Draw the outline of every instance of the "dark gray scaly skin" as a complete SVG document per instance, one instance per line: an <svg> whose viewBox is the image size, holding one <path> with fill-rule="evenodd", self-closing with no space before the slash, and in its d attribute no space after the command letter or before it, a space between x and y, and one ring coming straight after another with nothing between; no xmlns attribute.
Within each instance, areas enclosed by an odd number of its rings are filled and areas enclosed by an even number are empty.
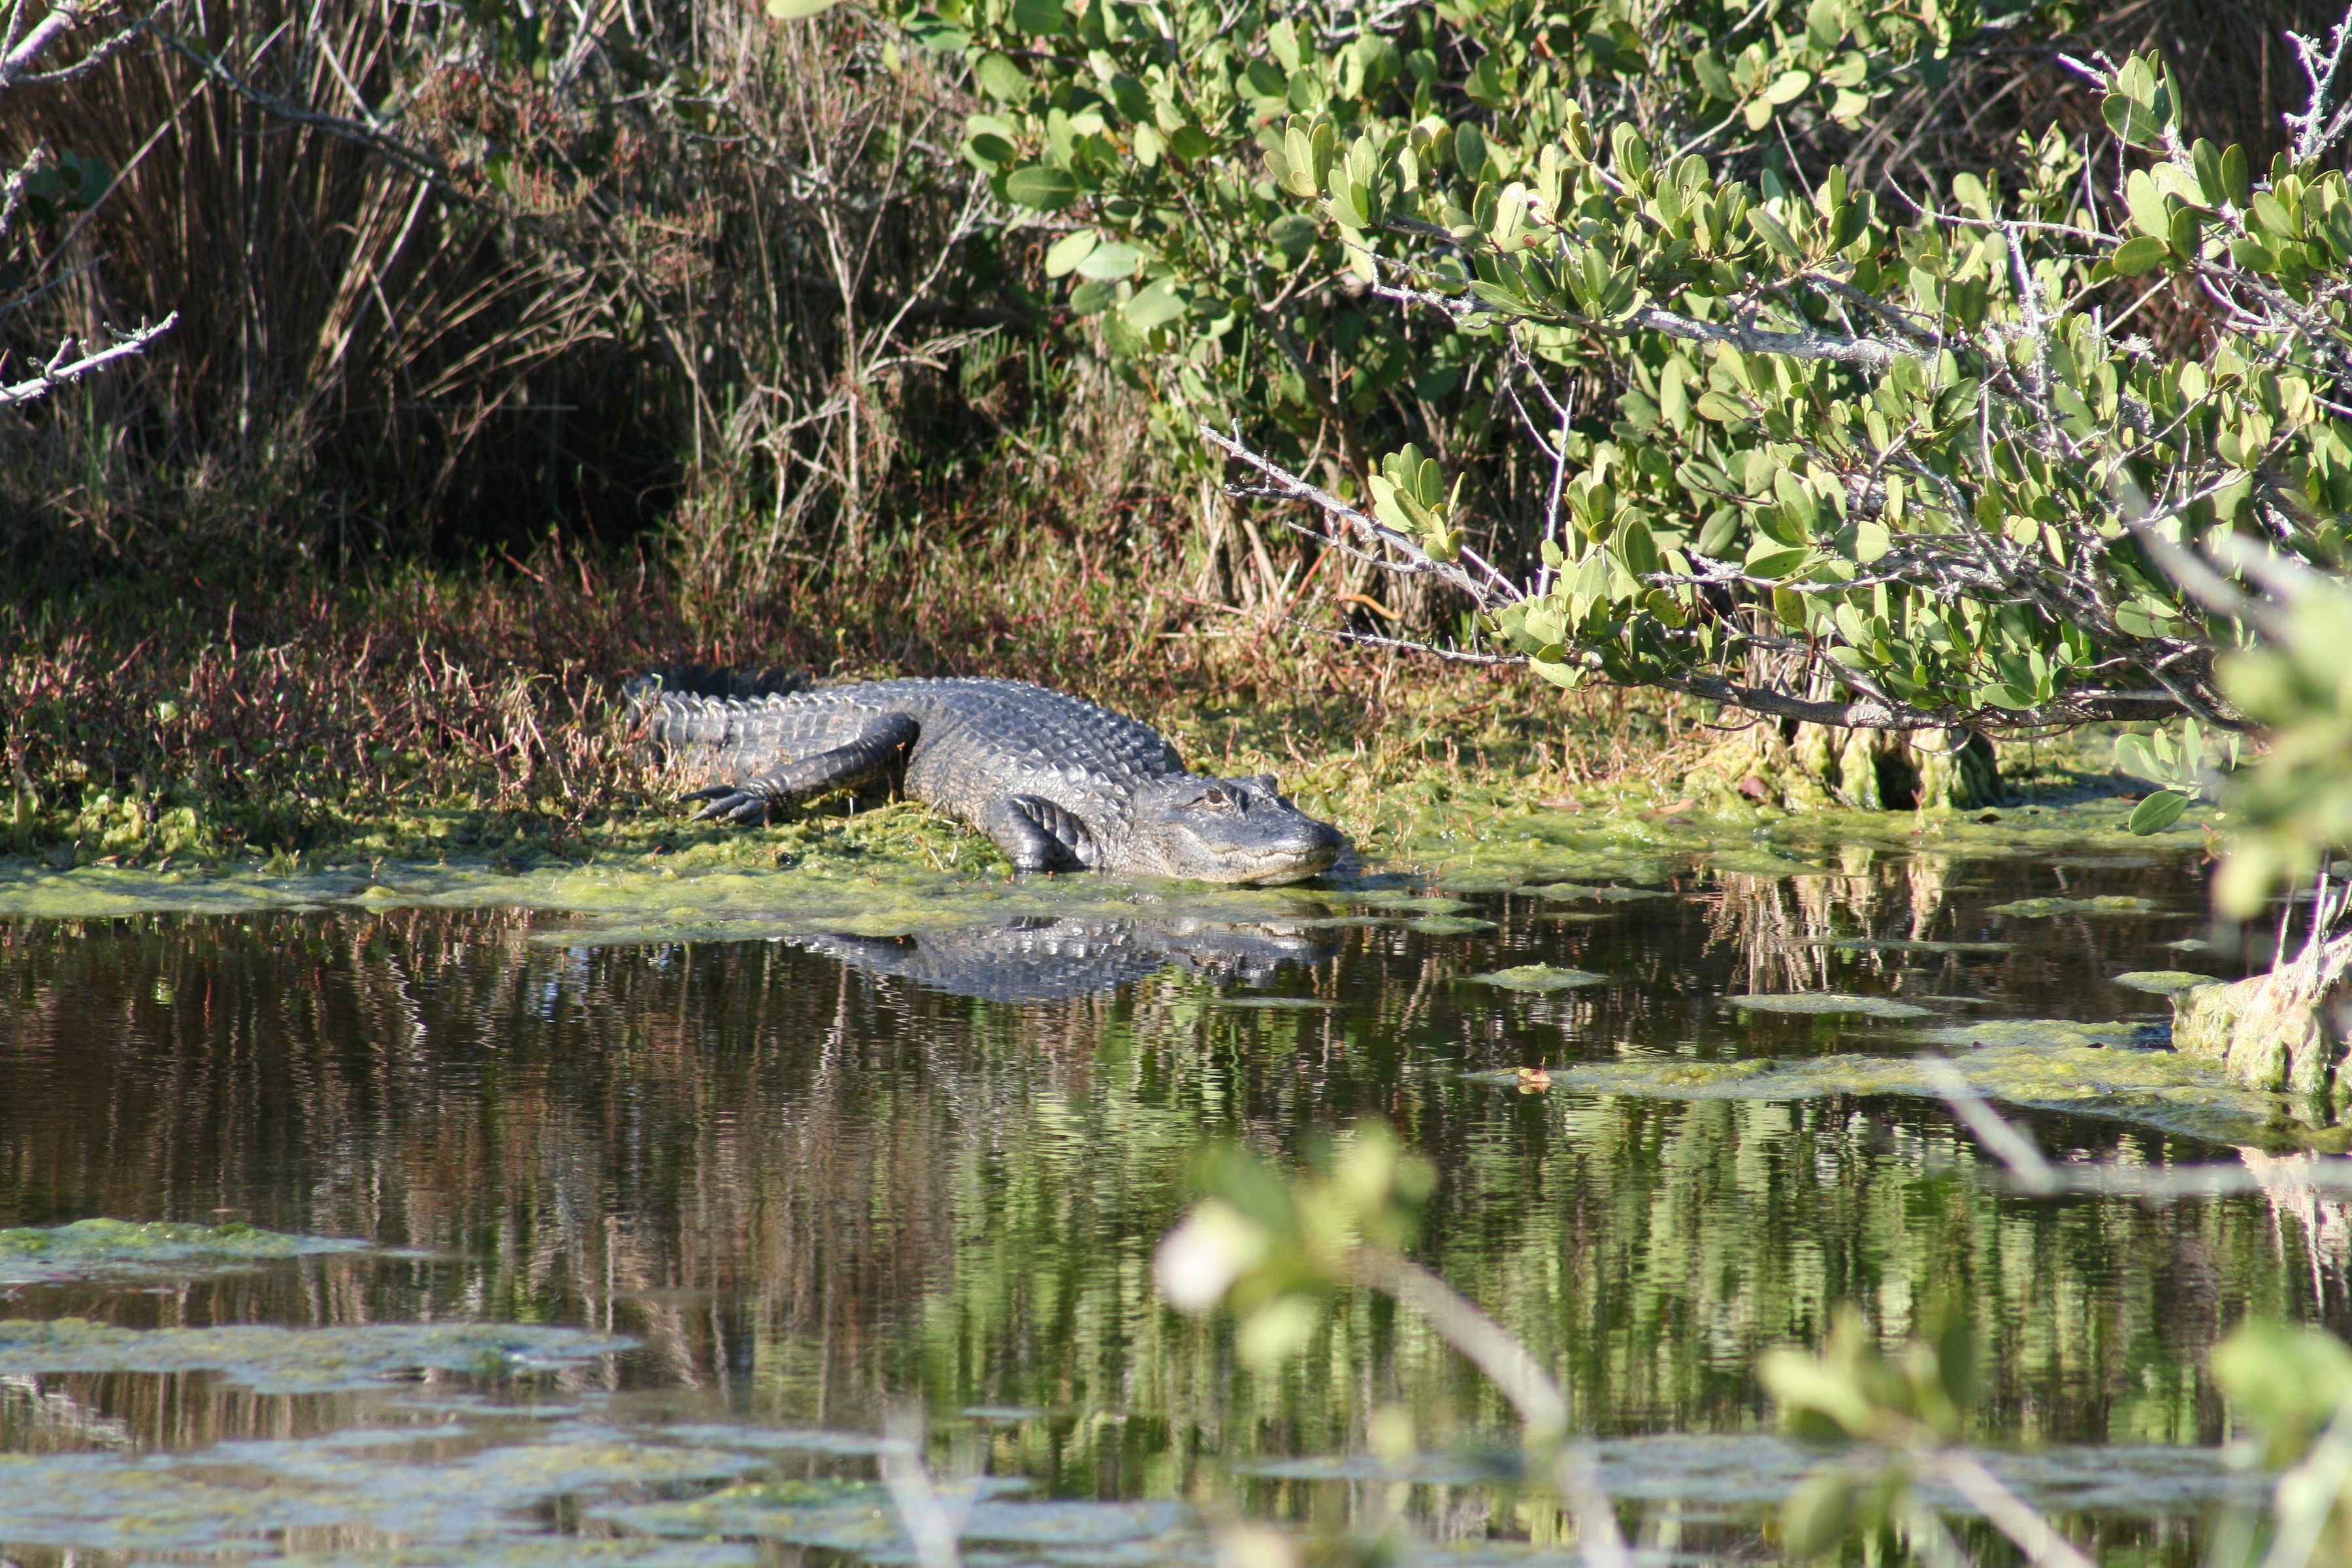
<svg viewBox="0 0 2352 1568"><path fill-rule="evenodd" d="M1105 920L1031 918L992 926L917 934L901 940L819 934L793 939L796 944L874 973L903 979L927 989L1003 1002L1023 1003L1068 999L1105 992L1176 964L1206 979L1265 984L1286 964L1318 963L1330 954L1327 945L1274 925L1234 925L1194 921Z"/></svg>
<svg viewBox="0 0 2352 1568"><path fill-rule="evenodd" d="M698 816L738 823L764 822L777 806L898 776L906 795L986 833L1023 872L1085 868L1122 876L1154 875L1231 883L1276 884L1307 879L1332 866L1347 845L1338 829L1297 811L1270 775L1225 780L1188 773L1170 742L1150 728L1067 695L1024 683L989 679L900 679L751 696L723 673L690 671L680 680L642 677L627 691L654 742L665 749L705 805Z"/></svg>

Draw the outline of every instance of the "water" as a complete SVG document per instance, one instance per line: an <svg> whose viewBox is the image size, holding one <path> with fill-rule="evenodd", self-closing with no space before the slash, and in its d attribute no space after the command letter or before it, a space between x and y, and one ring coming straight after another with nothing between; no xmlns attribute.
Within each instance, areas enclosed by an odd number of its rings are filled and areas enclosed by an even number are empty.
<svg viewBox="0 0 2352 1568"><path fill-rule="evenodd" d="M1383 1300L1340 1300L1304 1356L1266 1376L1240 1363L1227 1327L1175 1317L1155 1302L1150 1264L1205 1142L1237 1138L1285 1158L1361 1116L1383 1116L1443 1172L1417 1254L1503 1320L1558 1373L1644 1550L1769 1556L1755 1524L1811 1456L1776 1438L1751 1367L1766 1347L1816 1342L1838 1303L1857 1302L1889 1337L1954 1301L1972 1313L1986 1373L1973 1423L2025 1489L2107 1550L2185 1563L2226 1478L2210 1450L2226 1433L2204 1352L2249 1312L2352 1328L2345 1215L2283 1192L2172 1205L2010 1196L1910 1065L1927 1041L1957 1058L2058 1160L2271 1163L2278 1110L2156 1049L2168 1004L2117 974L2241 972L2244 955L2180 945L2206 934L2201 870L2184 854L1937 854L1890 848L1823 856L1833 875L1742 874L1689 857L1522 894L1402 884L1193 903L1094 889L1082 908L825 937L733 913L681 941L642 921L515 908L373 906L0 921L0 1228L169 1219L180 1232L0 1237L0 1553L45 1565L75 1552L285 1553L313 1561L753 1563L793 1552L905 1554L873 1456L913 1429L943 1484L973 1494L976 1563L1205 1563L1218 1520L1251 1516L1300 1533L1400 1518L1438 1559L1562 1552L1573 1529L1510 1478L1507 1411L1466 1365ZM1422 1460L1374 1460L1369 1433L1401 1411ZM1793 1012L1726 999L1826 991L1870 1000ZM2110 903L1993 914L2025 899Z"/></svg>

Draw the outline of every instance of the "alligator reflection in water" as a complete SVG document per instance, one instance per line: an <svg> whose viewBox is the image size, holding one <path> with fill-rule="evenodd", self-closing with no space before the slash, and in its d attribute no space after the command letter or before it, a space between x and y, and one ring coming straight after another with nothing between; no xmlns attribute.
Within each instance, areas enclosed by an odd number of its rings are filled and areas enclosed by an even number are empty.
<svg viewBox="0 0 2352 1568"><path fill-rule="evenodd" d="M894 939L825 934L796 939L796 944L874 973L905 979L931 990L1012 1004L1063 1000L1107 992L1175 966L1207 980L1260 985L1273 982L1284 966L1322 963L1337 951L1329 944L1275 923L1243 925L1183 919L1093 920L1028 918L990 926L927 932Z"/></svg>

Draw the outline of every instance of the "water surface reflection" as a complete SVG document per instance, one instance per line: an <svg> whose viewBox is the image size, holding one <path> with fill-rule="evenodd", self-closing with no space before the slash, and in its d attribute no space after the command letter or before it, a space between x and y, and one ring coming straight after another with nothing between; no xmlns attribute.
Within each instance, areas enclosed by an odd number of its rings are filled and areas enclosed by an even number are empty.
<svg viewBox="0 0 2352 1568"><path fill-rule="evenodd" d="M1522 1093L1475 1075L1528 1065L1683 1063L1911 1050L1883 1020L1738 1010L1727 994L1836 989L1901 1000L1936 1022L2055 1016L2140 1028L2166 1008L2112 975L2209 961L2168 945L2201 930L2199 873L2189 863L2053 865L1861 853L1823 877L1685 876L1639 899L1574 888L1472 899L1453 929L1377 899L1266 923L1045 921L905 937L573 944L565 919L518 910L405 910L0 923L0 1226L83 1218L241 1219L277 1231L366 1238L380 1248L177 1278L164 1288L64 1282L6 1289L0 1320L82 1317L124 1326L524 1321L632 1335L640 1348L527 1377L541 1401L595 1399L594 1420L746 1420L877 1432L892 1397L919 1394L965 1461L1071 1498L1166 1498L1235 1484L1260 1507L1310 1509L1310 1479L1224 1479L1249 1464L1361 1450L1372 1412L1402 1405L1430 1448L1505 1429L1501 1405L1416 1324L1371 1300L1343 1301L1305 1359L1268 1377L1244 1369L1224 1330L1171 1317L1151 1298L1150 1252L1184 1201L1187 1163L1204 1140L1238 1137L1282 1152L1366 1113L1388 1117L1443 1170L1421 1253L1559 1368L1583 1428L1601 1435L1752 1432L1768 1421L1749 1370L1759 1349L1817 1338L1835 1303L1856 1301L1890 1334L1948 1299L1974 1310L1990 1371L1979 1426L1996 1442L2212 1443L2222 1430L2201 1357L2247 1311L2348 1323L2341 1216L2256 1195L2173 1206L2011 1198L1976 1176L1979 1155L1933 1101L1827 1093L1795 1099ZM0 1451L163 1451L387 1420L393 1394L262 1394L215 1373L83 1371L0 1383ZM2162 1163L2233 1152L2133 1120L2026 1114L2053 1155ZM1599 973L1603 984L1515 992L1477 977L1537 963ZM2144 910L2018 916L1994 907L2054 894L2145 898ZM402 1394L462 1401L480 1380L444 1371ZM1486 1502L1479 1531L1526 1533Z"/></svg>

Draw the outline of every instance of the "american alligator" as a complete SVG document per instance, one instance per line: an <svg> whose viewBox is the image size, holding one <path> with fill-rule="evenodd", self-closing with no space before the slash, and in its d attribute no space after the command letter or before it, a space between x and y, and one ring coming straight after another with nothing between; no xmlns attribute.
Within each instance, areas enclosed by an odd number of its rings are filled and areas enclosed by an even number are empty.
<svg viewBox="0 0 2352 1568"><path fill-rule="evenodd" d="M1271 775L1228 779L1192 774L1157 731L1065 694L1027 684L992 679L905 679L757 693L726 672L683 670L639 678L627 692L652 741L667 751L703 805L697 819L761 823L778 807L835 790L896 778L908 795L986 833L1022 872L1085 868L1118 875L1154 875L1231 883L1278 884L1307 879L1332 866L1347 845L1338 829L1297 810Z"/></svg>

